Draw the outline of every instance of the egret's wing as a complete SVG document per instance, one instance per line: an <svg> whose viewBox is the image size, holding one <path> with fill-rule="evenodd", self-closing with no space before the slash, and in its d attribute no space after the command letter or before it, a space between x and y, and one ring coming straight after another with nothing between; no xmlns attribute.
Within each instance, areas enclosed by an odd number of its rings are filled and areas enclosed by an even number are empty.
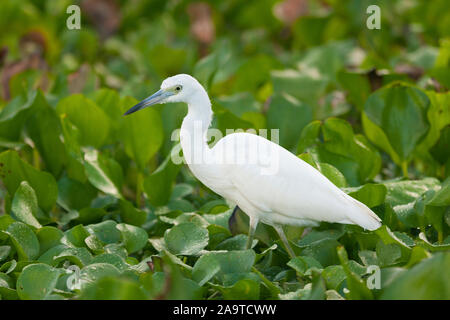
<svg viewBox="0 0 450 320"><path fill-rule="evenodd" d="M222 138L213 149L215 157L224 161L222 166L226 171L227 177L238 193L255 206L260 212L278 214L291 219L345 223L355 223L367 229L375 229L379 227L379 218L366 206L346 194L332 183L317 170L285 149L274 143L257 135L245 133L235 133Z"/></svg>

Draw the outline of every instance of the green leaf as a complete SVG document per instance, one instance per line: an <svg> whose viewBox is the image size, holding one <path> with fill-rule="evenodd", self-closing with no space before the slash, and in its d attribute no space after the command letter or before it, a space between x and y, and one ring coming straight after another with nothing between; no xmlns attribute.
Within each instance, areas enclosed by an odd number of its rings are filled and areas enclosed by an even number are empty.
<svg viewBox="0 0 450 320"><path fill-rule="evenodd" d="M110 120L111 128L114 129L114 134L120 136L118 131L123 117L122 118L123 113L121 107L121 101L118 92L112 89L106 88L102 88L99 90L94 92L92 98L98 107L100 107L109 118Z"/></svg>
<svg viewBox="0 0 450 320"><path fill-rule="evenodd" d="M11 224L16 221L9 215L5 214L4 215L0 215L0 231L5 231L8 227Z"/></svg>
<svg viewBox="0 0 450 320"><path fill-rule="evenodd" d="M363 280L355 273L350 269L349 264L347 253L343 246L337 248L339 259L347 277L347 284L349 291L347 295L349 299L373 299L372 293L367 287Z"/></svg>
<svg viewBox="0 0 450 320"><path fill-rule="evenodd" d="M150 175L144 178L143 186L150 203L155 206L160 206L165 205L169 201L171 192L173 187L173 183L180 169L180 164L175 164L172 159L170 154L161 165ZM175 147L173 151L176 149Z"/></svg>
<svg viewBox="0 0 450 320"><path fill-rule="evenodd" d="M364 111L368 118L377 126L382 129L392 147L398 155L401 161L407 161L421 140L429 130L429 124L427 118L427 113L430 103L430 101L425 93L417 88L400 83L393 83L393 84L378 90L369 96L364 107ZM386 146L373 139L372 142L382 148ZM387 152L391 149L383 148Z"/></svg>
<svg viewBox="0 0 450 320"><path fill-rule="evenodd" d="M400 246L395 243L384 244L384 242L380 240L377 244L376 250L377 256L377 261L381 267L386 267L394 265L401 259L402 255L402 251Z"/></svg>
<svg viewBox="0 0 450 320"><path fill-rule="evenodd" d="M30 227L23 223L19 222L15 222L10 224L4 233L6 233L10 238L18 254L19 261L31 261L38 257L40 249L40 247L38 239Z"/></svg>
<svg viewBox="0 0 450 320"><path fill-rule="evenodd" d="M87 183L82 183L76 180L71 179L65 176L58 181L58 196L57 203L61 206L67 211L74 210L79 210L86 207L90 206L91 202L95 198L97 194L97 190Z"/></svg>
<svg viewBox="0 0 450 320"><path fill-rule="evenodd" d="M20 274L17 280L17 292L20 298L24 300L42 300L48 297L56 286L58 278L61 274L59 270L45 264L39 263L26 266Z"/></svg>
<svg viewBox="0 0 450 320"><path fill-rule="evenodd" d="M449 61L450 49L450 41L443 38L440 44L440 48L439 53L434 66L430 71L430 74L446 87L450 89L450 78L447 71L450 65ZM439 10L439 6L437 9Z"/></svg>
<svg viewBox="0 0 450 320"><path fill-rule="evenodd" d="M176 225L169 230L165 233L164 238L166 244L170 252L179 255L196 255L208 245L209 238L207 229L196 225L196 224L191 222L187 222Z"/></svg>
<svg viewBox="0 0 450 320"><path fill-rule="evenodd" d="M395 234L385 225L382 226L374 232L379 236L383 243L382 244L378 243L377 246L377 254L379 261L381 258L381 263L386 265L390 265L396 262L400 258L405 261L409 259L412 250L410 245L405 242L406 239L401 239L401 233Z"/></svg>
<svg viewBox="0 0 450 320"><path fill-rule="evenodd" d="M346 274L342 265L333 265L326 267L322 272L322 276L325 280L326 286L329 289L339 290L341 285L344 281L346 278Z"/></svg>
<svg viewBox="0 0 450 320"><path fill-rule="evenodd" d="M133 280L127 278L109 277L103 277L92 284L85 287L81 293L80 299L87 300L144 300L148 298L144 293L137 282L131 281Z"/></svg>
<svg viewBox="0 0 450 320"><path fill-rule="evenodd" d="M82 268L90 263L92 259L92 256L88 250L84 247L79 247L81 248L69 248L65 249L58 254L53 257L53 265L57 265L61 262L67 260L74 264L75 264L81 268Z"/></svg>
<svg viewBox="0 0 450 320"><path fill-rule="evenodd" d="M0 246L0 262L6 259L10 253L11 251L11 247L7 245L3 246Z"/></svg>
<svg viewBox="0 0 450 320"><path fill-rule="evenodd" d="M64 145L67 155L67 161L66 168L68 177L75 180L85 183L87 178L85 172L83 163L84 163L80 145L79 141L80 133L79 129L72 124L66 114L62 114L60 117L62 132L64 140Z"/></svg>
<svg viewBox="0 0 450 320"><path fill-rule="evenodd" d="M383 183L387 189L386 202L391 205L399 220L408 227L416 227L420 226L419 218L415 206L417 201L423 194L429 190L437 190L439 187L439 181L434 178L425 178L421 180L388 181Z"/></svg>
<svg viewBox="0 0 450 320"><path fill-rule="evenodd" d="M450 204L450 177L448 177L442 184L441 189L440 189L434 194L432 198L427 201L427 204L433 206L449 206Z"/></svg>
<svg viewBox="0 0 450 320"><path fill-rule="evenodd" d="M363 110L365 101L366 101L371 91L370 84L368 79L365 75L356 73L342 71L337 74L338 81L341 85L348 93L348 98L359 110Z"/></svg>
<svg viewBox="0 0 450 320"><path fill-rule="evenodd" d="M102 263L106 263L112 265L118 269L119 271L123 271L127 269L128 267L127 263L125 261L122 257L116 254L112 253L104 253L96 256L92 259L91 264Z"/></svg>
<svg viewBox="0 0 450 320"><path fill-rule="evenodd" d="M147 215L145 211L135 208L131 202L126 200L119 200L120 215L122 220L126 223L131 225L140 226L146 221L147 217Z"/></svg>
<svg viewBox="0 0 450 320"><path fill-rule="evenodd" d="M365 134L371 142L389 154L392 160L399 165L402 165L402 160L396 151L390 143L387 136L385 134L382 129L372 122L364 112L362 115L362 122Z"/></svg>
<svg viewBox="0 0 450 320"><path fill-rule="evenodd" d="M311 268L323 269L321 268L323 268L321 264L315 259L313 257L305 256L297 256L289 261L289 262L286 264L292 268L301 275L304 275L307 270Z"/></svg>
<svg viewBox="0 0 450 320"><path fill-rule="evenodd" d="M85 162L84 164L87 176L90 182L98 189L106 194L110 194L122 200L121 189L123 178L122 167L114 160L98 153L96 150L91 150L85 153Z"/></svg>
<svg viewBox="0 0 450 320"><path fill-rule="evenodd" d="M59 245L54 246L49 249L42 254L38 259L38 262L40 262L44 263L48 265L55 266L56 264L54 260L53 259L69 247L63 244L59 244Z"/></svg>
<svg viewBox="0 0 450 320"><path fill-rule="evenodd" d="M260 284L254 280L248 279L243 279L238 281L233 285L229 287L220 288L220 292L221 291L225 300L258 300L260 297Z"/></svg>
<svg viewBox="0 0 450 320"><path fill-rule="evenodd" d="M236 72L233 83L233 92L252 91L256 91L265 83L270 79L270 73L272 69L277 69L282 67L282 64L279 62L272 56L265 54L257 53L256 55L252 55L247 61L242 64ZM259 68L255 68L256 65Z"/></svg>
<svg viewBox="0 0 450 320"><path fill-rule="evenodd" d="M18 141L20 137L22 130L24 124L29 114L31 113L30 110L33 110L33 106L35 102L38 95L38 91L31 91L27 97L23 96L18 96L13 99L1 110L0 115L0 135L1 137L11 141Z"/></svg>
<svg viewBox="0 0 450 320"><path fill-rule="evenodd" d="M11 277L6 274L2 273L0 273L0 294L2 298L2 299L9 300L18 300L19 298L17 295L16 290L14 290L15 286L15 284Z"/></svg>
<svg viewBox="0 0 450 320"><path fill-rule="evenodd" d="M97 237L101 241L108 244L117 243L121 240L121 233L118 229L118 225L115 221L111 220L107 220L96 224L92 224L86 227L89 232Z"/></svg>
<svg viewBox="0 0 450 320"><path fill-rule="evenodd" d="M419 236L419 240L417 241L418 245L419 245L432 252L445 251L449 251L450 249L450 243L444 241L444 244L432 244L429 242L424 234L425 233L420 233Z"/></svg>
<svg viewBox="0 0 450 320"><path fill-rule="evenodd" d="M50 211L56 202L57 194L57 185L55 180L52 175L46 172L42 172L36 169L21 159L15 151L8 150L0 154L0 172L2 175L3 182L10 195L14 194L22 181L27 181L34 191L35 191L39 206L41 208L45 211Z"/></svg>
<svg viewBox="0 0 450 320"><path fill-rule="evenodd" d="M127 224L121 223L122 224L117 224L116 228L120 231L122 236L122 240L127 250L130 254L138 251L144 248L147 243L148 239L148 235L146 231L142 228Z"/></svg>
<svg viewBox="0 0 450 320"><path fill-rule="evenodd" d="M33 188L29 185L27 181L22 181L15 194L12 203L11 209L12 211L11 216L18 220L36 228L41 228L40 224L36 218L39 209L38 208L37 198Z"/></svg>
<svg viewBox="0 0 450 320"><path fill-rule="evenodd" d="M444 270L450 270L450 253L446 252L434 254L431 258L423 260L410 269L404 272L389 285L383 289L382 299L388 299L427 300L446 300L450 299L450 274Z"/></svg>
<svg viewBox="0 0 450 320"><path fill-rule="evenodd" d="M344 175L335 167L327 163L316 162L313 158L310 153L302 153L298 157L306 162L315 168L319 171L328 179L339 188L343 188L347 186L347 183Z"/></svg>
<svg viewBox="0 0 450 320"><path fill-rule="evenodd" d="M303 128L313 119L312 108L294 97L286 93L280 93L273 96L270 102L269 109L267 112L267 129L279 129L279 144L288 149L294 148L297 144Z"/></svg>
<svg viewBox="0 0 450 320"><path fill-rule="evenodd" d="M314 107L324 92L328 81L325 77L317 77L296 71L297 70L284 70L282 71L272 71L271 75L274 91L274 92L279 93L284 92L295 97L301 101L304 101Z"/></svg>
<svg viewBox="0 0 450 320"><path fill-rule="evenodd" d="M313 258L318 261L321 265L325 267L330 265L337 264L339 260L336 254L336 249L339 245L338 241L334 239L322 239L324 240L316 241L308 246L303 246L303 250L301 252L302 256L309 256Z"/></svg>
<svg viewBox="0 0 450 320"><path fill-rule="evenodd" d="M66 160L65 148L60 139L61 131L61 127L59 118L54 110L47 102L41 91L38 91L35 102L33 106L33 111L27 119L25 126L26 133L34 143L46 165L47 169L57 176L62 170Z"/></svg>
<svg viewBox="0 0 450 320"><path fill-rule="evenodd" d="M125 150L128 156L135 161L139 169L142 171L150 159L154 156L161 146L163 142L163 130L161 117L159 113L156 109L148 108L138 114L134 114L126 117L122 123L120 130L121 139L124 144ZM137 103L138 101L127 96L122 102L122 111L124 112Z"/></svg>
<svg viewBox="0 0 450 320"><path fill-rule="evenodd" d="M98 221L102 219L107 213L104 209L100 208L88 208L90 207L82 209L79 211L79 215L77 219L80 223L85 224L93 223Z"/></svg>
<svg viewBox="0 0 450 320"><path fill-rule="evenodd" d="M192 271L193 280L199 282L204 283L210 280L215 275L222 279L226 274L239 273L246 273L250 272L256 257L254 250L241 250L243 251L219 252L210 252L203 255L196 262ZM216 270L218 265L219 269L216 273L211 272L210 268Z"/></svg>
<svg viewBox="0 0 450 320"><path fill-rule="evenodd" d="M382 184L377 184L369 183L359 187L349 188L343 189L346 193L371 208L375 207L384 203L386 196L387 192L387 188Z"/></svg>
<svg viewBox="0 0 450 320"><path fill-rule="evenodd" d="M83 247L86 245L85 244L84 240L89 236L89 232L85 229L83 225L80 224L66 231L65 232L63 237L61 240L61 242L69 246L74 247Z"/></svg>
<svg viewBox="0 0 450 320"><path fill-rule="evenodd" d="M87 146L91 146L98 148L103 145L108 136L110 125L108 117L93 101L80 94L75 94L59 101L56 110L59 115L66 114L70 120L79 130L80 135L79 138L79 144Z"/></svg>
<svg viewBox="0 0 450 320"><path fill-rule="evenodd" d="M220 243L215 247L215 250L224 250L228 251L241 250L245 250L246 248L247 239L248 239L247 235L239 234L235 236L227 239L226 239ZM250 248L253 248L258 242L255 238Z"/></svg>
<svg viewBox="0 0 450 320"><path fill-rule="evenodd" d="M87 247L95 254L100 254L104 253L104 243L98 239L95 235L91 235L87 237L86 238L84 241Z"/></svg>
<svg viewBox="0 0 450 320"><path fill-rule="evenodd" d="M41 255L48 250L53 247L57 245L61 244L61 240L64 235L64 233L60 230L54 227L50 226L46 226L41 228L36 231L36 235L38 239L40 246L40 255Z"/></svg>
<svg viewBox="0 0 450 320"><path fill-rule="evenodd" d="M325 281L321 275L320 271L316 269L312 269L312 274L311 291L308 300L324 300L326 296L325 291L326 293L326 286Z"/></svg>
<svg viewBox="0 0 450 320"><path fill-rule="evenodd" d="M94 284L96 281L105 277L115 277L119 276L120 272L116 267L111 264L107 263L93 263L86 266L81 269L79 280L80 288L82 291L86 286L90 284Z"/></svg>
<svg viewBox="0 0 450 320"><path fill-rule="evenodd" d="M338 169L345 177L348 183L352 186L360 185L366 181L372 179L379 171L381 167L381 158L377 151L372 147L364 136L353 133L353 129L347 121L336 118L329 118L321 125L317 122L313 122L304 128L297 151L299 153L310 152L316 162L322 162L330 164ZM319 135L321 131L323 138L323 142L320 142Z"/></svg>
<svg viewBox="0 0 450 320"><path fill-rule="evenodd" d="M440 137L442 138L446 130L450 124L450 93L440 93L432 91L426 91L427 95L431 103L427 115L428 120L430 124L430 129L424 139L420 143L419 148L425 151L433 147L431 152L436 159L442 163L444 163L449 154L447 149L444 145L441 151L439 148L439 143Z"/></svg>

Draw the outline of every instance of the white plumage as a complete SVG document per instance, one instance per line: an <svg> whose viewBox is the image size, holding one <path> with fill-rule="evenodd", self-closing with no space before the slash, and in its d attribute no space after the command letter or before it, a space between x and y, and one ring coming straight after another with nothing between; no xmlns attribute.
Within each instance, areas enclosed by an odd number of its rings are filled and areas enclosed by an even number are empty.
<svg viewBox="0 0 450 320"><path fill-rule="evenodd" d="M212 117L211 103L206 92L196 79L188 75L181 74L165 79L159 91L129 110L126 114L132 113L149 105L168 102L184 102L188 104L188 113L183 121L180 133L180 140L184 156L191 171L202 183L221 196L237 204L250 217L249 245L259 221L271 225L277 230L289 253L293 254L281 227L282 225L315 226L321 221L348 224L355 224L369 230L377 229L381 225L379 217L365 205L349 196L337 187L317 170L282 147L260 136L249 133L232 133L219 140L212 149L207 144L207 130L210 125Z"/></svg>

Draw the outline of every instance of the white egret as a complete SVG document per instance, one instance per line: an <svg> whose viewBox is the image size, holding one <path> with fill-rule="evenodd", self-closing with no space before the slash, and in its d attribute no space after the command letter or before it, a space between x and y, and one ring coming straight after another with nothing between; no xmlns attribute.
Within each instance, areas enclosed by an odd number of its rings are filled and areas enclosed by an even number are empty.
<svg viewBox="0 0 450 320"><path fill-rule="evenodd" d="M273 226L278 233L289 254L295 256L282 229L282 225L315 226L321 221L346 224L355 224L369 230L374 230L380 227L380 218L365 205L343 192L317 170L307 163L277 144L262 137L251 133L232 133L219 140L214 147L210 148L207 143L207 132L213 116L210 100L206 91L196 79L186 74L179 74L164 80L159 91L150 96L128 110L125 116L151 105L170 102L182 102L188 104L188 112L182 123L180 134L180 141L184 156L191 171L202 183L221 196L233 202L249 216L250 223L247 246L250 247L257 224L261 222Z"/></svg>

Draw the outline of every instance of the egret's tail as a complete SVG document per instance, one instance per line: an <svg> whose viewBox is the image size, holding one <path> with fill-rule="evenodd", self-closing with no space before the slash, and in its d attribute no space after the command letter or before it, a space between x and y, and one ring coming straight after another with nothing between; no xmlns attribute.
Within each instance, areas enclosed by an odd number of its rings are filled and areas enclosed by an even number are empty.
<svg viewBox="0 0 450 320"><path fill-rule="evenodd" d="M370 209L366 205L349 196L348 198L352 201L352 211L348 218L354 223L360 226L365 229L370 231L378 229L381 225L381 219Z"/></svg>

